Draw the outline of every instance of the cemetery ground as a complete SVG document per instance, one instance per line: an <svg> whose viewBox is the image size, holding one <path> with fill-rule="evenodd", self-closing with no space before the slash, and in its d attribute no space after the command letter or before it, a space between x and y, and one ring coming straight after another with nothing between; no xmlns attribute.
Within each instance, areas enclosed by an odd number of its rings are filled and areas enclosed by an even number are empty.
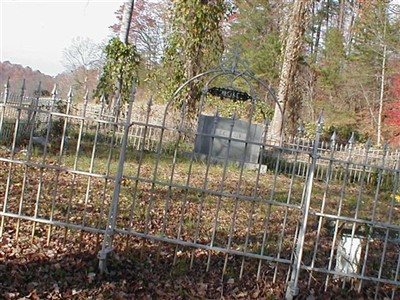
<svg viewBox="0 0 400 300"><path fill-rule="evenodd" d="M94 232L69 229L30 221L4 218L4 231L0 243L0 298L10 299L284 299L286 276L290 270L287 265L176 245L120 234L114 236L115 250L108 260L108 272L100 275L97 256L104 236ZM138 182L137 194L133 195L136 182L128 177L136 175L139 158L132 153L125 163L117 223L118 227L156 235L168 236L206 243L210 238L216 217L215 210L220 207L215 245L227 246L226 234L217 235L219 231L233 233L231 248L241 250L247 237L249 250L260 252L263 245L265 254L290 257L293 247L293 240L300 212L295 209L242 199L226 198L189 191L178 187L154 187L151 182ZM4 200L6 181L11 179L7 211L35 215L44 219L104 228L107 218L110 199L101 196L114 186L102 179L37 167L0 162L0 196ZM274 201L287 202L289 185L291 204L300 204L304 186L304 179L278 174L270 170L261 175L257 188L253 184L256 170L244 170L242 176L234 164L230 165L222 187L220 180L225 168L220 164L212 164L208 170L207 189L221 189L234 195L240 180L242 195L274 195ZM302 271L299 299L368 299L374 292L366 281L360 295L349 282L343 290L341 281L332 279L327 293L323 285L326 275ZM322 221L322 229L315 261L325 264L330 255L332 243L329 225L325 219L311 214L306 239L304 260L308 262L312 259L318 224ZM90 166L91 157L82 150L77 162L74 155L64 155L62 163L76 169L87 170L92 167L98 172L115 172L119 160L116 152L108 166L108 154L99 154L95 166ZM188 168L192 168L191 186L203 187L206 162L200 160L192 164L182 156L174 171L174 182L187 183ZM342 183L338 181L330 184L325 211L337 214ZM349 195L341 205L343 215L352 215L359 192L349 183L345 185ZM157 170L157 180L167 183L171 175L171 155L165 155ZM152 153L146 153L140 165L140 177L152 178L155 166ZM312 209L320 210L325 189L323 181L315 181L311 205ZM372 210L375 188L365 192L358 217L368 217ZM376 217L385 220L390 201L382 202L376 209ZM58 157L56 152L47 155L46 164L56 165ZM37 205L37 188L39 180L43 181L41 204ZM89 179L92 196L89 203L84 203ZM395 262L398 249L387 249L387 255ZM264 230L267 225L269 233L266 244L262 243ZM380 264L379 253L368 257ZM381 199L390 198L390 192L382 191ZM2 157L11 156L7 150L2 149ZM210 269L206 271L207 259L211 260ZM251 232L247 231L249 219L252 223ZM23 192L24 174L28 174ZM201 205L201 222L197 221ZM16 158L27 154L19 151ZM258 268L261 263L260 275L257 281ZM309 278L313 288L307 289ZM284 215L289 216L283 227ZM178 224L182 224L182 230L178 233ZM375 243L370 243L372 254ZM133 208L132 198L137 199ZM244 272L239 275L242 264ZM170 202L166 205L167 194ZM236 220L232 229L232 219ZM53 198L54 190L58 194ZM391 221L398 224L398 219Z"/></svg>

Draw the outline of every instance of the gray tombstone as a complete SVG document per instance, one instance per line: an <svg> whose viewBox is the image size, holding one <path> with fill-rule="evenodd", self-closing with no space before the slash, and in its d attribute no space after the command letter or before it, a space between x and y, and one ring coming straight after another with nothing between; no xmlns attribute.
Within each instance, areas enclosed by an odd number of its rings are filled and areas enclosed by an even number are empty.
<svg viewBox="0 0 400 300"><path fill-rule="evenodd" d="M201 115L199 119L197 137L195 143L195 153L207 157L209 154L213 160L222 161L227 158L230 161L249 163L258 163L260 151L260 145L262 141L263 125L251 124L245 121L212 116Z"/></svg>

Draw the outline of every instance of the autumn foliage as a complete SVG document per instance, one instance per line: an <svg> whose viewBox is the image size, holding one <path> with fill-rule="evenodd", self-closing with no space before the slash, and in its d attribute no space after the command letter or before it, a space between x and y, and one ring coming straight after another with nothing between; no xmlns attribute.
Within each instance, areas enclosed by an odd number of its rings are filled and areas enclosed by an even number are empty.
<svg viewBox="0 0 400 300"><path fill-rule="evenodd" d="M391 97L394 100L389 102L386 106L385 113L384 118L385 116L384 122L391 126L392 128L389 133L390 137L389 139L390 143L400 145L400 72L394 76L393 75L392 83L390 91ZM400 71L400 65L399 68Z"/></svg>

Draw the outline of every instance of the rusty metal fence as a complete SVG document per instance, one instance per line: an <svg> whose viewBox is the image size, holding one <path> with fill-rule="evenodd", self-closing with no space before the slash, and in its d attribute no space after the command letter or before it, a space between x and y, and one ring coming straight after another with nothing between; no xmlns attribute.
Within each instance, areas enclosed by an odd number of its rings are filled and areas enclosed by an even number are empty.
<svg viewBox="0 0 400 300"><path fill-rule="evenodd" d="M20 96L20 101L12 101L6 90L0 105L0 180L0 237L7 228L15 228L15 239L25 230L34 236L38 226L45 226L48 240L54 239L54 231L62 227L64 236L80 231L97 233L101 238L101 249L98 256L101 270L106 271L107 254L120 248L141 251L155 247L158 257L171 259L174 265L185 261L188 268L201 267L206 271L221 267L223 274L236 274L240 279L247 271L287 285L287 299L292 299L302 289L352 288L376 298L399 298L400 246L400 198L399 183L400 165L399 152L385 147L379 150L372 149L369 142L357 147L352 139L346 147L337 147L334 135L330 142L321 142L322 120L318 121L314 140L309 141L296 137L288 142L273 143L268 140L268 124L259 124L263 130L261 140L250 140L251 118L243 138L236 130L239 121L234 117L226 121L225 131L216 131L220 117L218 111L210 116L209 132L202 132L186 119L189 113L167 105L160 119L152 116L152 101L139 114L135 105L134 91L128 105L110 111L104 99L93 105L86 95L81 104L75 106L72 90L65 101L58 99L56 87L48 107L41 107L39 98ZM202 98L194 119L205 113L212 80L202 90ZM246 153L258 149L259 159L255 162L246 161ZM209 155L202 155L196 145L200 141L207 144ZM232 154L239 149L243 157L232 159ZM235 75L235 70L219 70Z"/></svg>

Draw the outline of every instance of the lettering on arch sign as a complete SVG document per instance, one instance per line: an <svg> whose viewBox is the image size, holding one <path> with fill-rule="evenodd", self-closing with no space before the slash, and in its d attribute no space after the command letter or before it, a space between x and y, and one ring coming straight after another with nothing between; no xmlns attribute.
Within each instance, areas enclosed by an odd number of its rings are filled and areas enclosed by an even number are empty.
<svg viewBox="0 0 400 300"><path fill-rule="evenodd" d="M213 87L208 90L208 93L214 96L219 97L222 99L227 98L231 99L235 101L246 101L252 98L252 97L245 92L233 89L218 87Z"/></svg>

